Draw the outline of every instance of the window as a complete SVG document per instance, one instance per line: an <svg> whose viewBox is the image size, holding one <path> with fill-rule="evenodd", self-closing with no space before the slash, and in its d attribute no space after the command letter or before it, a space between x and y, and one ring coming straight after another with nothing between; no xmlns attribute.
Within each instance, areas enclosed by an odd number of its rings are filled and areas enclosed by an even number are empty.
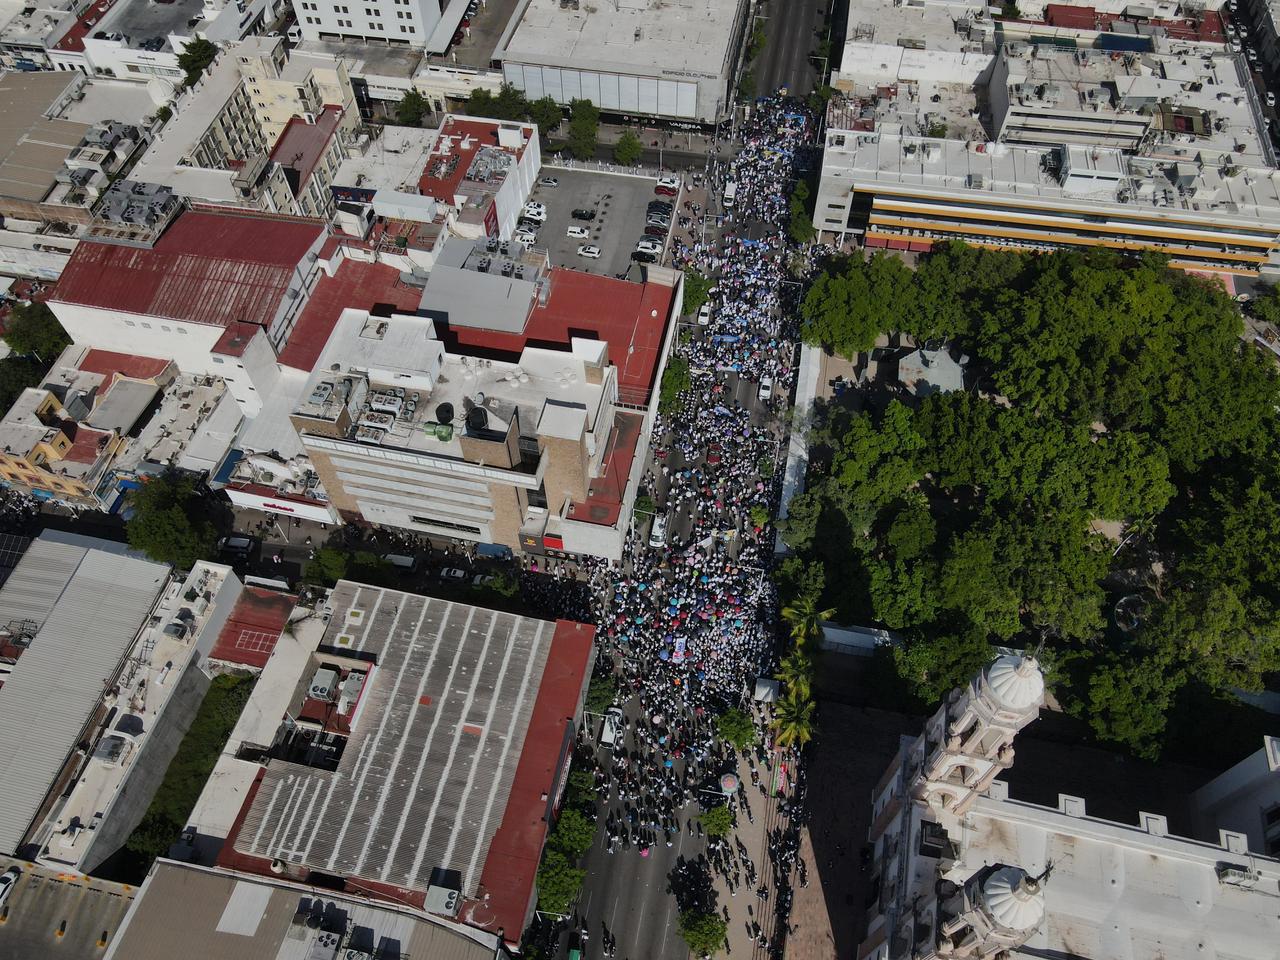
<svg viewBox="0 0 1280 960"><path fill-rule="evenodd" d="M142 321L141 326L144 329L152 329L151 324Z"/></svg>
<svg viewBox="0 0 1280 960"><path fill-rule="evenodd" d="M218 356L212 356L211 358L214 363L218 364L222 364L225 362L224 359Z"/></svg>
<svg viewBox="0 0 1280 960"><path fill-rule="evenodd" d="M433 526L445 529L470 533L478 535L481 532L479 527L422 516L413 515L410 519L415 523Z"/></svg>
<svg viewBox="0 0 1280 960"><path fill-rule="evenodd" d="M132 327L136 326L136 322L129 320L125 320L124 322L126 326Z"/></svg>
<svg viewBox="0 0 1280 960"><path fill-rule="evenodd" d="M161 325L161 327L162 331L167 332L172 332L172 330L169 326L165 325Z"/></svg>

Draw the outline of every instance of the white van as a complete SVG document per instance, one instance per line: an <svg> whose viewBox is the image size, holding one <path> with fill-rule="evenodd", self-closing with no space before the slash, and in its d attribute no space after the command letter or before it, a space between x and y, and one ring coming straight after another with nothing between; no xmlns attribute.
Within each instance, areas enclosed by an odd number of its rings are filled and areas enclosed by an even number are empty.
<svg viewBox="0 0 1280 960"><path fill-rule="evenodd" d="M730 181L725 184L723 195L723 206L727 208L733 207L736 199L737 185L735 181Z"/></svg>
<svg viewBox="0 0 1280 960"><path fill-rule="evenodd" d="M396 568L401 572L406 573L413 573L417 572L420 566L420 561L418 557L409 555L387 554L382 557L383 561Z"/></svg>
<svg viewBox="0 0 1280 960"><path fill-rule="evenodd" d="M668 519L665 514L659 515L654 518L649 537L649 546L655 548L665 545L667 535Z"/></svg>
<svg viewBox="0 0 1280 960"><path fill-rule="evenodd" d="M295 23L288 28L286 35L289 42L295 44L302 42L302 34L301 27Z"/></svg>
<svg viewBox="0 0 1280 960"><path fill-rule="evenodd" d="M623 735L624 727L624 715L619 707L611 707L605 712L600 737L600 742L611 749L617 744Z"/></svg>

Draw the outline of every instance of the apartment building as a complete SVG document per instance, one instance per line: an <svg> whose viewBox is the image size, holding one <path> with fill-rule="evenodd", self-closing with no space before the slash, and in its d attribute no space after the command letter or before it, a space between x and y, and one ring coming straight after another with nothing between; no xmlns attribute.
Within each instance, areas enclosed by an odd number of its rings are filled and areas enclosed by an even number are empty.
<svg viewBox="0 0 1280 960"><path fill-rule="evenodd" d="M308 114L319 115L327 104L342 108L343 130L350 132L359 122L346 61L342 57L308 54L297 50L289 51L280 37L248 37L234 46L230 52L235 58L250 102L257 118L257 125L266 143L275 143L291 119Z"/></svg>
<svg viewBox="0 0 1280 960"><path fill-rule="evenodd" d="M458 0L334 0L292 0L298 26L305 40L340 40L424 47L440 25L447 8L457 6L457 15L448 31L451 36L467 4Z"/></svg>

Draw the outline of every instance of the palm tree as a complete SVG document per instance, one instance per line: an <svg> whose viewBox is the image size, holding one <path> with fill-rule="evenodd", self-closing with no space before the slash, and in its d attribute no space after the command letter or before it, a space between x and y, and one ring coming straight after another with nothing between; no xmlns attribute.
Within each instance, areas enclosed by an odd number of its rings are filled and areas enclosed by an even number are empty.
<svg viewBox="0 0 1280 960"><path fill-rule="evenodd" d="M791 625L791 636L801 648L811 640L818 640L822 634L822 622L829 619L835 614L835 607L823 610L818 609L818 598L810 593L799 597L781 611L782 619Z"/></svg>
<svg viewBox="0 0 1280 960"><path fill-rule="evenodd" d="M812 738L812 719L815 704L807 697L799 697L792 691L775 703L772 726L775 732L775 742L779 747L802 746Z"/></svg>
<svg viewBox="0 0 1280 960"><path fill-rule="evenodd" d="M789 692L808 699L814 672L814 664L812 658L801 649L798 647L782 660L775 678L786 685Z"/></svg>

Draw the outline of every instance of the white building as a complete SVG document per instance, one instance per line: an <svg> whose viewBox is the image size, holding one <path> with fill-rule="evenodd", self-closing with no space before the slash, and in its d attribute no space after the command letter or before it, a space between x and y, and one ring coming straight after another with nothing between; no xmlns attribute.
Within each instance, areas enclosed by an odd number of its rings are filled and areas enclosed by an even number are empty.
<svg viewBox="0 0 1280 960"><path fill-rule="evenodd" d="M493 55L503 63L503 78L533 101L547 95L565 106L575 99L587 99L607 113L713 124L728 115L733 101L733 86L746 24L747 0L627 0L615 3L590 3L577 0L522 0Z"/></svg>
<svg viewBox="0 0 1280 960"><path fill-rule="evenodd" d="M1045 697L1039 666L1031 658L1005 654L988 666L964 689L953 691L918 738L904 738L898 755L875 789L869 839L875 850L870 872L877 897L868 907L868 932L857 954L861 960L931 960L935 958L1070 957L1082 959L1219 957L1239 960L1272 960L1276 955L1275 902L1280 893L1280 863L1251 847L1236 818L1212 819L1213 843L1169 835L1165 816L1141 812L1137 826L1090 818L1083 798L1061 795L1056 809L1013 800L998 775L1013 763L1016 732L1035 720ZM1267 802L1256 818L1280 808L1280 780L1271 761L1263 778L1231 770L1200 793L1227 796L1246 784L1248 795ZM1275 757L1275 744L1268 740L1265 757Z"/></svg>
<svg viewBox="0 0 1280 960"><path fill-rule="evenodd" d="M292 0L303 40L340 40L409 46L443 52L457 29L467 6L468 0L350 0L340 3L333 0Z"/></svg>

